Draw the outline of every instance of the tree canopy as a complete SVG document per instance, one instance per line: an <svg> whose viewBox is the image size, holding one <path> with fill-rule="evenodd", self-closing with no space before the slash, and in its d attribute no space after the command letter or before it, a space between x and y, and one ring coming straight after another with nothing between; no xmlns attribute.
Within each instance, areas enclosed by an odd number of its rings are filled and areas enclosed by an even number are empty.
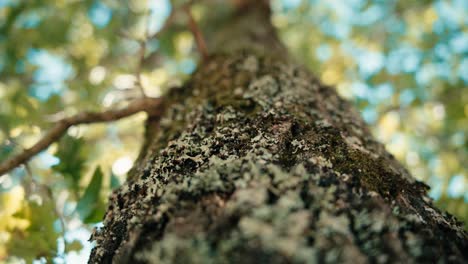
<svg viewBox="0 0 468 264"><path fill-rule="evenodd" d="M461 0L414 1L365 1L274 0L272 4L274 14L272 19L289 51L327 84L334 85L339 93L356 105L376 136L410 171L417 179L425 181L431 187L430 194L439 206L468 222L468 177L467 173L468 147L468 18L468 2ZM183 1L151 0L118 1L114 0L41 0L35 1L3 0L0 6L0 163L34 145L58 120L87 111L99 111L127 106L128 102L142 96L158 97L180 84L195 70L198 61L203 55L197 47L197 37L190 25L190 17L204 31L217 22L205 18L216 0ZM21 166L0 177L0 260L10 263L51 260L60 263L87 260L92 245L87 242L93 227L100 225L109 193L123 182L140 149L145 114L141 113L112 123L72 126L62 138ZM190 16L181 7L190 8Z"/></svg>

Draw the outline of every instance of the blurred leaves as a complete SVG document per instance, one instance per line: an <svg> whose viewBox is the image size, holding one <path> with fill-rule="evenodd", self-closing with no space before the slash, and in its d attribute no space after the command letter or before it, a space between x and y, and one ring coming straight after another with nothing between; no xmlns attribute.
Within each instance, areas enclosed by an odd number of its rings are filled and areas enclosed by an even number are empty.
<svg viewBox="0 0 468 264"><path fill-rule="evenodd" d="M55 215L52 213L54 210L52 203L48 202L41 204L34 202L30 202L14 216L24 219L28 219L30 226L24 230L16 229L11 233L12 237L9 244L10 252L13 255L22 256L29 264L33 260L43 257L50 262L56 254L57 250L57 240L60 234L54 229L53 223L55 219Z"/></svg>
<svg viewBox="0 0 468 264"><path fill-rule="evenodd" d="M97 167L94 172L91 181L88 185L83 194L77 203L76 210L80 216L84 223L95 223L101 220L105 210L105 205L102 201L100 194L102 191L103 173L100 167Z"/></svg>
<svg viewBox="0 0 468 264"><path fill-rule="evenodd" d="M121 184L117 176L113 173L111 173L110 184L110 188L113 190L119 187Z"/></svg>
<svg viewBox="0 0 468 264"><path fill-rule="evenodd" d="M68 135L66 135L60 140L55 156L60 159L60 163L52 167L53 170L59 173L65 177L69 182L71 188L77 192L79 188L80 180L83 174L85 164L87 159L86 150L84 139L80 138L76 138Z"/></svg>
<svg viewBox="0 0 468 264"><path fill-rule="evenodd" d="M29 200L24 198L24 191L21 187L17 187L8 193L1 195L1 203L0 212L2 221L0 221L0 232L4 236L8 237L8 241L0 241L0 259L9 255L14 256L20 256L29 264L34 260L42 257L50 261L57 253L57 240L60 235L54 228L53 224L56 218L54 212L55 208L52 202L40 199L36 200ZM5 256L6 250L8 247L8 254Z"/></svg>
<svg viewBox="0 0 468 264"><path fill-rule="evenodd" d="M67 248L67 253L75 251L76 252L82 250L83 248L82 242L78 240L73 240L70 244L69 242L67 246L66 250Z"/></svg>

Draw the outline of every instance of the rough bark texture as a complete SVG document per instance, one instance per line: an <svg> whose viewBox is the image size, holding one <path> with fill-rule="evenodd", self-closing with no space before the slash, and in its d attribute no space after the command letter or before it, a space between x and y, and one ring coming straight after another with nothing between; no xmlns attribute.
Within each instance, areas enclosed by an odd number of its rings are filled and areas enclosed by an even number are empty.
<svg viewBox="0 0 468 264"><path fill-rule="evenodd" d="M375 262L448 262L461 263L467 260L467 234L453 217L436 209L426 194L427 186L417 181L374 139L359 115L350 103L340 98L333 89L322 84L307 71L289 60L268 24L258 32L254 32L241 45L222 45L229 50L212 56L202 64L187 84L167 96L165 114L159 122L148 122L147 143L129 181L112 195L103 228L92 235L96 244L89 263L304 263L338 262L358 263ZM267 12L260 7L252 17L267 17ZM276 47L269 53L268 44ZM250 42L255 43L254 48L247 48ZM248 31L244 25L239 29Z"/></svg>

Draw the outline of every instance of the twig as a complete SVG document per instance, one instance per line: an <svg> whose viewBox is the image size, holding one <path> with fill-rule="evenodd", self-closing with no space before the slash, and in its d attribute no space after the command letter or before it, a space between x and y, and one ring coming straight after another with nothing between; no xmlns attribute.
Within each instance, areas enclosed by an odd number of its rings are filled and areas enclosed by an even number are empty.
<svg viewBox="0 0 468 264"><path fill-rule="evenodd" d="M28 160L48 147L62 137L63 134L71 127L76 125L114 121L127 117L142 111L146 111L150 115L156 116L160 115L162 99L160 98L141 98L133 101L128 106L121 109L113 109L100 112L84 112L58 121L56 125L46 133L44 137L37 142L34 146L25 150L19 154L7 160L0 164L0 177L9 171L28 161Z"/></svg>
<svg viewBox="0 0 468 264"><path fill-rule="evenodd" d="M147 40L154 38L160 37L160 35L166 31L172 24L178 12L180 7L178 8L174 8L170 13L168 17L160 29L151 35L146 36L148 37Z"/></svg>
<svg viewBox="0 0 468 264"><path fill-rule="evenodd" d="M139 53L139 57L136 69L135 68L136 81L142 96L143 97L147 97L144 88L141 76L141 71L143 66L147 48L147 43L149 35L149 23L147 20L143 39L139 42L140 46Z"/></svg>
<svg viewBox="0 0 468 264"><path fill-rule="evenodd" d="M63 238L63 244L64 248L63 252L67 253L68 243L66 239L67 227L65 221L65 217L60 211L57 207L56 201L53 192L52 188L46 185L42 184L40 185L44 188L45 188L47 195L49 199L53 204L54 214L55 212L56 216L59 220L61 227L61 234ZM60 255L64 258L66 257L62 254Z"/></svg>
<svg viewBox="0 0 468 264"><path fill-rule="evenodd" d="M151 35L148 35L148 40L155 38L161 37L159 36L166 31L172 24L176 14L176 10L173 10L169 15L165 22L160 29Z"/></svg>
<svg viewBox="0 0 468 264"><path fill-rule="evenodd" d="M139 60L135 72L136 80L136 84L142 95L142 97L147 97L143 85L141 75L141 69L142 69L146 53L147 45L148 40L158 37L166 30L171 26L175 18L179 8L174 8L170 13L168 17L163 25L158 31L151 35L149 33L149 25L148 21L146 26L143 40L139 41L140 46L139 53ZM127 32L121 32L122 36L127 38L131 38ZM184 4L181 8L184 8L188 4Z"/></svg>
<svg viewBox="0 0 468 264"><path fill-rule="evenodd" d="M139 89L142 96L142 97L146 98L147 96L144 90L144 89L141 76L141 71L144 61L146 50L146 40L147 42L146 35L147 35L145 32L145 39L140 42L139 58L136 69L135 70L136 80L136 84Z"/></svg>
<svg viewBox="0 0 468 264"><path fill-rule="evenodd" d="M197 24L191 12L191 6L189 5L184 5L183 8L186 13L188 17L188 25L190 29L190 30L194 36L198 51L201 53L202 57L204 60L208 58L208 51L205 40L204 39L202 33Z"/></svg>
<svg viewBox="0 0 468 264"><path fill-rule="evenodd" d="M162 27L158 31L151 35L149 33L149 23L147 23L143 39L138 41L140 45L140 48L138 52L138 62L135 71L136 81L136 85L140 92L143 98L147 97L143 84L141 76L141 71L143 66L147 48L147 44L148 40L158 37L166 30L171 26L176 16L179 11L183 11L187 14L188 18L188 25L193 35L194 35L197 47L202 56L203 59L206 59L208 55L206 45L201 32L197 25L197 24L192 15L190 8L194 1L190 1L172 10ZM123 37L127 38L131 38L130 34L125 31L121 31L120 33Z"/></svg>
<svg viewBox="0 0 468 264"><path fill-rule="evenodd" d="M49 200L49 201L53 203L53 206L54 212L59 220L61 227L61 234L63 238L64 252L68 251L67 250L68 244L65 238L66 232L66 226L64 216L62 215L57 207L56 200L55 198L51 187L45 184L40 183L35 180L33 176L32 171L28 163L26 161L25 166L25 168L28 176L29 176L31 183L40 188L43 188L45 191ZM63 254L60 254L61 259L65 259L65 256Z"/></svg>

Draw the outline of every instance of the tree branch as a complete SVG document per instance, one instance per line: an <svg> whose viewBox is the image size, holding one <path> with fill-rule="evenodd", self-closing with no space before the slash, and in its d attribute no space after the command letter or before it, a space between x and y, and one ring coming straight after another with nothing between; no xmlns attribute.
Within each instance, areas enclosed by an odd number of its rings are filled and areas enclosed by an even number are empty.
<svg viewBox="0 0 468 264"><path fill-rule="evenodd" d="M135 71L137 86L139 89L142 96L142 97L146 98L147 96L144 89L141 76L141 72L145 57L146 49L146 41L148 40L144 39L146 40L141 41L140 45L139 56L137 66ZM147 34L145 32L145 39Z"/></svg>
<svg viewBox="0 0 468 264"><path fill-rule="evenodd" d="M139 112L144 111L153 116L157 116L161 114L161 108L162 98L141 98L133 101L126 107L119 109L112 109L101 112L84 112L58 121L53 128L48 131L43 138L38 141L35 145L30 148L26 149L18 155L6 160L0 164L0 177L13 169L26 162L34 156L46 149L53 143L60 139L70 127L77 125L115 121L130 116Z"/></svg>
<svg viewBox="0 0 468 264"><path fill-rule="evenodd" d="M201 53L203 60L206 60L208 57L208 51L207 46L201 31L191 12L191 6L189 5L182 6L188 17L188 25L193 35L194 36L198 51Z"/></svg>

